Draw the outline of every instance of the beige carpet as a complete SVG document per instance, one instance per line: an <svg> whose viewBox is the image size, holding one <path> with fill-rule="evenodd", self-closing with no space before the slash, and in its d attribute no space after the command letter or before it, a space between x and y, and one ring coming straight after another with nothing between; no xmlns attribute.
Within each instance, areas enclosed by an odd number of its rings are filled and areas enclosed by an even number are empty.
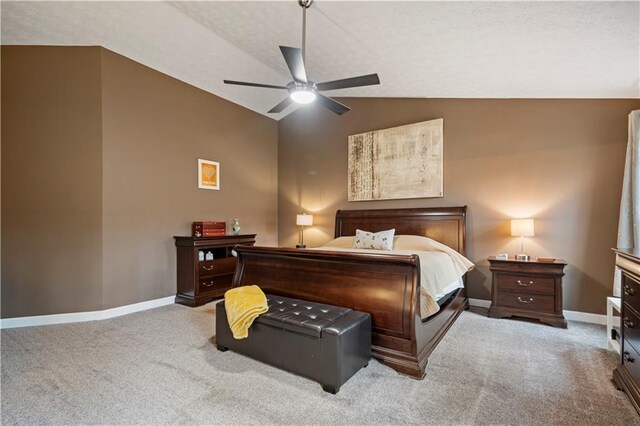
<svg viewBox="0 0 640 426"><path fill-rule="evenodd" d="M615 390L609 379L617 357L606 350L603 327L571 322L567 331L531 322L489 319L479 310L464 312L432 355L425 380L418 381L404 377L375 361L345 384L337 395L326 394L316 382L289 374L231 352L218 352L210 341L214 331L214 304L195 309L174 305L101 322L2 330L1 420L3 425L68 424L454 424L526 424L621 425L640 424L639 418L624 394Z"/></svg>

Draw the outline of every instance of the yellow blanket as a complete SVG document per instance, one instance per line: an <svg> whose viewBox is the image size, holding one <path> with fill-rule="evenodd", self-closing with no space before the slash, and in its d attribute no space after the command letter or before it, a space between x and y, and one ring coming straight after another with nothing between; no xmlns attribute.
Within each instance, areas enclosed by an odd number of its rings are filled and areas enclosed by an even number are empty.
<svg viewBox="0 0 640 426"><path fill-rule="evenodd" d="M225 293L225 308L229 325L235 339L242 339L248 337L248 330L253 322L259 315L268 311L268 307L266 297L262 290L255 285L232 288Z"/></svg>

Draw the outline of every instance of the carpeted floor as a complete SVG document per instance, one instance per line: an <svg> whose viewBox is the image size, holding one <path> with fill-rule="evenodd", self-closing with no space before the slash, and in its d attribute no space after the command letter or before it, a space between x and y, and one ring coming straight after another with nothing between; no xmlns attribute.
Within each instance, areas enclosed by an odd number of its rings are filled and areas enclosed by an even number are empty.
<svg viewBox="0 0 640 426"><path fill-rule="evenodd" d="M609 379L617 357L605 349L604 327L571 322L567 331L532 322L488 319L482 310L464 312L431 356L426 378L419 381L404 377L375 361L357 374L335 396L325 393L317 383L276 369L231 352L218 352L212 343L215 305L210 304L197 309L174 305L104 321L63 325L3 330L1 345L1 418L2 424L287 424L549 424L640 425L640 419L623 393L615 390Z"/></svg>

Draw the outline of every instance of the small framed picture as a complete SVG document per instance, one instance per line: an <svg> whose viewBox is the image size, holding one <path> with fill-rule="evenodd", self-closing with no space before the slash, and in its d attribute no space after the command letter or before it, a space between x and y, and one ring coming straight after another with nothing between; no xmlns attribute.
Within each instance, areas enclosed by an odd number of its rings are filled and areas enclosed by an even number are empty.
<svg viewBox="0 0 640 426"><path fill-rule="evenodd" d="M220 167L219 162L212 161L200 159L198 159L198 188L205 189L216 190L220 190Z"/></svg>

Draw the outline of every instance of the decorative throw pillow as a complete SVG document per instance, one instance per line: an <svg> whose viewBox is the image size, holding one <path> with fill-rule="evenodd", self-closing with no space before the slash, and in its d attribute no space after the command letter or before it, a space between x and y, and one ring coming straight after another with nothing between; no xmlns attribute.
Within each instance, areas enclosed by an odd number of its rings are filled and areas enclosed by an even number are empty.
<svg viewBox="0 0 640 426"><path fill-rule="evenodd" d="M353 248L364 249L391 250L393 249L393 241L395 229L387 230L373 233L357 229Z"/></svg>

